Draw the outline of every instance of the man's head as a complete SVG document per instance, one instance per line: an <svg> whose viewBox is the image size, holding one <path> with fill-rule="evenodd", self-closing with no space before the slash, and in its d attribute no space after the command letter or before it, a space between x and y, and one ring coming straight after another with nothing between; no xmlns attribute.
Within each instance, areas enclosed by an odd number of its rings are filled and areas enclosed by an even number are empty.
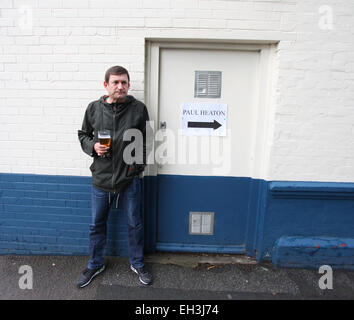
<svg viewBox="0 0 354 320"><path fill-rule="evenodd" d="M127 95L130 87L130 79L128 71L124 68L120 66L115 66L110 68L106 71L104 85L108 93L111 102L123 101Z"/></svg>

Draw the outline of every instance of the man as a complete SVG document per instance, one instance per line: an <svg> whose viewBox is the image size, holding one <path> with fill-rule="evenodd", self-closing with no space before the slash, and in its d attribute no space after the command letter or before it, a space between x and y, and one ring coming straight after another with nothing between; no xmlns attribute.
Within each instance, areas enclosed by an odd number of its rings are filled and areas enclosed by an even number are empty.
<svg viewBox="0 0 354 320"><path fill-rule="evenodd" d="M131 270L138 274L140 282L146 285L151 283L152 277L145 267L143 251L144 247L143 234L143 222L141 214L141 174L144 169L144 163L146 163L146 149L145 145L146 131L146 121L148 121L148 114L146 106L127 93L130 87L130 79L128 71L120 66L114 66L107 70L105 76L104 86L108 94L89 104L86 110L81 130L77 131L83 151L93 157L93 162L90 168L92 175L92 221L90 225L89 240L89 252L90 258L87 267L79 277L76 285L81 288L89 284L95 276L104 271L104 250L106 242L106 229L108 214L111 204L118 201L122 201L122 206L127 218L128 234L129 259L131 266ZM142 133L143 141L142 154L143 163L127 163L124 155L124 149L130 143L123 139L124 133L130 129L138 130ZM111 137L110 147L100 144L98 138L98 130L109 130ZM139 152L140 149L134 151Z"/></svg>

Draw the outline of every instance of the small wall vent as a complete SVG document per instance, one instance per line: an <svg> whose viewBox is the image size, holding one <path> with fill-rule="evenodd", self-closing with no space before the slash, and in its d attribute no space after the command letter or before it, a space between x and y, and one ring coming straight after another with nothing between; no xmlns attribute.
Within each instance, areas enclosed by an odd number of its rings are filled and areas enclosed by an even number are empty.
<svg viewBox="0 0 354 320"><path fill-rule="evenodd" d="M190 212L189 219L189 234L194 235L213 235L214 225L214 212Z"/></svg>
<svg viewBox="0 0 354 320"><path fill-rule="evenodd" d="M205 98L221 98L221 85L222 71L195 71L195 88L194 97Z"/></svg>

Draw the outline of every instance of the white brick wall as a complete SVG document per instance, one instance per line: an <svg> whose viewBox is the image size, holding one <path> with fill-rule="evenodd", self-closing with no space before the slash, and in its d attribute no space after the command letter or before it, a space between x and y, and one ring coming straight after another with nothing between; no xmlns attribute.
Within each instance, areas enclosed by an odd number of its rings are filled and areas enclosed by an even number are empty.
<svg viewBox="0 0 354 320"><path fill-rule="evenodd" d="M88 167L90 160L80 149L77 137L77 130L81 125L82 117L87 104L105 93L102 84L105 69L117 63L126 66L131 72L132 84L131 93L139 99L144 99L144 46L146 37L165 38L178 38L272 40L280 40L277 50L277 66L272 105L274 113L269 142L269 166L265 179L286 180L354 181L354 2L346 0L330 0L325 3L321 0L300 1L292 0L255 1L219 0L75 0L0 0L0 172L82 175L89 175ZM333 26L328 25L329 19L328 12L333 14Z"/></svg>

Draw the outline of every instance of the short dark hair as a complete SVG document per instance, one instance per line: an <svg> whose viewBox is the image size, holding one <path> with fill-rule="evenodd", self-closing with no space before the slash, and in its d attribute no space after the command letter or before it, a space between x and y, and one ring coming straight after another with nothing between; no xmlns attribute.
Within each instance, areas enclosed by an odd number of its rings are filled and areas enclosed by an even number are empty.
<svg viewBox="0 0 354 320"><path fill-rule="evenodd" d="M119 75L126 74L128 78L128 82L130 82L130 77L128 72L124 67L120 66L113 66L106 71L105 76L105 82L108 83L109 81L110 75Z"/></svg>

